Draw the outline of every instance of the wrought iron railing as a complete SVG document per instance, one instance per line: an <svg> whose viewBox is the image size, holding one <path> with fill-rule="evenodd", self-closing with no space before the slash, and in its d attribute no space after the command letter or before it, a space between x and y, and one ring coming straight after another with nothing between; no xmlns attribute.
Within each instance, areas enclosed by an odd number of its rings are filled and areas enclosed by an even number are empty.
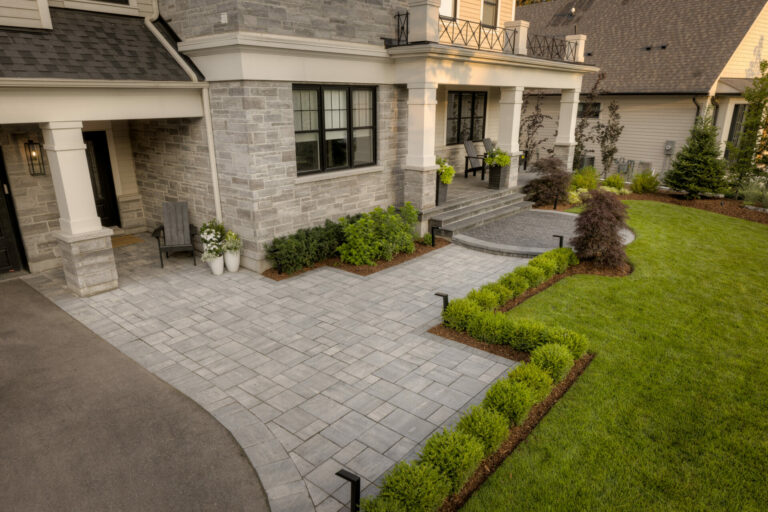
<svg viewBox="0 0 768 512"><path fill-rule="evenodd" d="M393 43L394 46L401 46L408 45L409 27L409 12L399 13L395 15L397 30L396 34L397 34L396 40Z"/></svg>
<svg viewBox="0 0 768 512"><path fill-rule="evenodd" d="M500 51L514 53L517 30L500 27L485 26L481 23L449 17L439 16L439 42L443 44L455 45L479 49Z"/></svg>
<svg viewBox="0 0 768 512"><path fill-rule="evenodd" d="M577 49L577 43L574 41L568 41L562 38L548 36L530 35L528 37L527 56L536 57L550 60L575 61Z"/></svg>

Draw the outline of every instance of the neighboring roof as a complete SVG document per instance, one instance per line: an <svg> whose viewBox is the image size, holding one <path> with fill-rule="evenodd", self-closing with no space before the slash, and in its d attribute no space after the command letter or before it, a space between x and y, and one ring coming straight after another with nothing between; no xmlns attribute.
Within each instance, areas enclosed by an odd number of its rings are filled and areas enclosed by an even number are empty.
<svg viewBox="0 0 768 512"><path fill-rule="evenodd" d="M0 27L0 77L121 80L190 81L189 77L150 30L144 24L143 18L58 8L50 8L53 30L31 30Z"/></svg>
<svg viewBox="0 0 768 512"><path fill-rule="evenodd" d="M607 75L601 86L607 92L623 94L636 93L654 94L663 93L708 93L765 5L764 0L555 0L547 2L517 7L516 18L530 22L529 34L565 36L576 32L587 35L586 50L586 63L598 66ZM585 77L583 90L589 90L594 82L594 75ZM576 8L575 17L568 16L572 6Z"/></svg>

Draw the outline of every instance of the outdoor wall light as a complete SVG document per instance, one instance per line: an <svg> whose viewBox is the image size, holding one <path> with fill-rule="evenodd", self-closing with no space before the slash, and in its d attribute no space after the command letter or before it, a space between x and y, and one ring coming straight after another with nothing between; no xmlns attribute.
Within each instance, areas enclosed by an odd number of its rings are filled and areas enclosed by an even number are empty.
<svg viewBox="0 0 768 512"><path fill-rule="evenodd" d="M25 152L27 160L29 172L30 176L42 176L46 174L45 165L42 152L42 145L30 139L24 143Z"/></svg>

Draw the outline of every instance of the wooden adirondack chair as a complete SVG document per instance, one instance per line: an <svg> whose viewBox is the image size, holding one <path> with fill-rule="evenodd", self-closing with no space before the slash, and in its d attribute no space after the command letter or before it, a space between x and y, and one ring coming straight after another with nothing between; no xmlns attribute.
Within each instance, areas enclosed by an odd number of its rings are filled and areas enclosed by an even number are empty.
<svg viewBox="0 0 768 512"><path fill-rule="evenodd" d="M464 144L466 153L465 162L465 178L468 178L468 175L471 171L475 177L478 170L481 171L481 180L485 179L486 165L484 159L485 155L481 156L477 154L475 147L471 141L465 139Z"/></svg>
<svg viewBox="0 0 768 512"><path fill-rule="evenodd" d="M494 146L490 138L484 138L483 141L484 147L486 154L490 153L494 150Z"/></svg>
<svg viewBox="0 0 768 512"><path fill-rule="evenodd" d="M165 252L167 258L171 253L180 252L192 252L193 263L196 267L196 261L194 252L193 239L197 234L197 228L189 223L189 219L188 206L187 202L163 202L163 223L153 231L152 236L157 239L161 265L161 269L164 267L163 260L163 253Z"/></svg>

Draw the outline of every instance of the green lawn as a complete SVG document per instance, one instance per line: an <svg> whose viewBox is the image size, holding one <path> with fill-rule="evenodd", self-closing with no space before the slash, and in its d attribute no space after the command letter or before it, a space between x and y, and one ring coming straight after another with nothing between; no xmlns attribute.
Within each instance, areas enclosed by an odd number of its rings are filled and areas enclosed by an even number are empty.
<svg viewBox="0 0 768 512"><path fill-rule="evenodd" d="M695 209L653 202L629 201L629 223L639 237L627 250L636 271L628 278L576 276L566 279L514 309L510 314L534 318L573 329L589 336L592 348L598 355L588 369L529 437L473 496L463 511L537 510L657 510L736 511L768 509L768 227Z"/></svg>

